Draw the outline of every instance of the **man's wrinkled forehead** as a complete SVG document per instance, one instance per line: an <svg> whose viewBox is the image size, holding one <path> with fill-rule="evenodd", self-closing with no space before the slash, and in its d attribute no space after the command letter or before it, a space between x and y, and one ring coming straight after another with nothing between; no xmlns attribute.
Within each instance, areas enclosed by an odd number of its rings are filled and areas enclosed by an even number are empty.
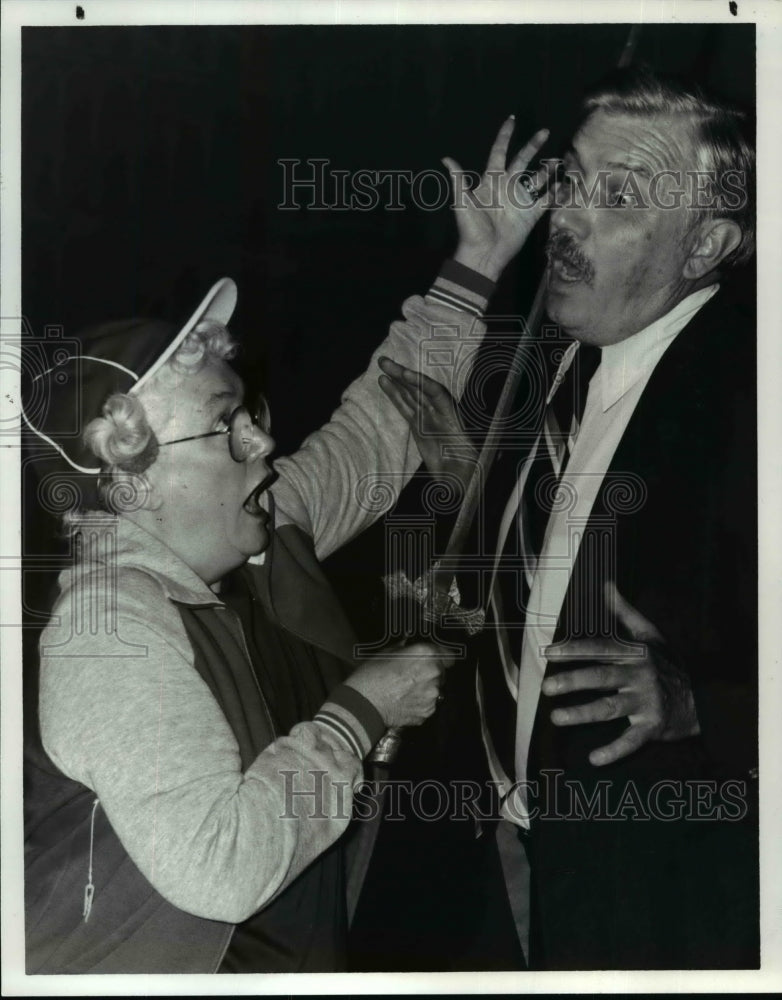
<svg viewBox="0 0 782 1000"><path fill-rule="evenodd" d="M649 178L662 171L695 169L696 162L691 121L682 115L670 116L612 113L599 108L587 117L577 131L565 161L566 167L574 166L585 171L593 171L610 169L629 170Z"/></svg>

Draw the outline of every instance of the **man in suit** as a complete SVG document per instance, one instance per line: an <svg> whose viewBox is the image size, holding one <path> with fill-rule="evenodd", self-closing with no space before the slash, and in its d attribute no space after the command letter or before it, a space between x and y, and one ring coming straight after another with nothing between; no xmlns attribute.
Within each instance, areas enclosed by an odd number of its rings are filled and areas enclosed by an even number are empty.
<svg viewBox="0 0 782 1000"><path fill-rule="evenodd" d="M553 382L534 385L540 396L526 451L508 445L487 484L483 517L490 570L481 595L488 623L477 649L477 699L489 773L498 794L497 838L510 899L531 967L549 969L754 967L759 962L756 803L757 758L755 333L752 312L731 294L730 272L750 259L754 248L753 156L740 116L693 90L646 72L622 73L587 99L550 215L545 311L568 338L559 342ZM505 264L492 256L491 208L483 231L462 232L456 262L494 281ZM520 876L529 864L531 886Z"/></svg>

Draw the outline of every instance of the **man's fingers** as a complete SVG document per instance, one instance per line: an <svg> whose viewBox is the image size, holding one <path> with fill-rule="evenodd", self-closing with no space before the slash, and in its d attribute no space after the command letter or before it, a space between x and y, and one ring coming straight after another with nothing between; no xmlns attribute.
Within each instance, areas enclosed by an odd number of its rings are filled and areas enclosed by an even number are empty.
<svg viewBox="0 0 782 1000"><path fill-rule="evenodd" d="M404 367L392 359L386 356L380 356L378 359L378 365L386 374L392 377L399 377L404 370Z"/></svg>
<svg viewBox="0 0 782 1000"><path fill-rule="evenodd" d="M486 171L497 172L502 172L506 171L507 150L516 124L514 116L509 116L503 123L498 132L489 154L486 167ZM520 171L524 169L530 161L544 145L550 134L548 128L542 128L536 132L513 158L511 169ZM447 168L455 183L457 175L464 174L463 169L456 161L449 157L443 157L441 161Z"/></svg>
<svg viewBox="0 0 782 1000"><path fill-rule="evenodd" d="M380 386L383 391L388 397L403 417L410 423L417 419L418 410L409 400L397 383L387 376L381 375L378 380Z"/></svg>
<svg viewBox="0 0 782 1000"><path fill-rule="evenodd" d="M549 186L555 179L555 169L549 161L539 167L534 173L531 178L535 188L539 193L539 201L547 202L544 207L548 207L548 202L547 195L549 190Z"/></svg>
<svg viewBox="0 0 782 1000"><path fill-rule="evenodd" d="M509 202L522 209L528 217L528 224L533 225L550 209L556 206L557 194L561 187L555 178L555 170L548 163L532 173L522 170L508 172L509 186ZM536 200L531 200L531 194Z"/></svg>
<svg viewBox="0 0 782 1000"><path fill-rule="evenodd" d="M418 407L422 404L421 380L423 376L418 372L408 369L388 358L378 358L378 363L384 374L379 379L380 384L385 388L393 384L398 396L405 398L408 404Z"/></svg>
<svg viewBox="0 0 782 1000"><path fill-rule="evenodd" d="M596 749L589 754L589 762L595 766L603 766L610 764L635 752L652 738L652 732L644 727L631 725L618 739L607 745Z"/></svg>
<svg viewBox="0 0 782 1000"><path fill-rule="evenodd" d="M438 385L432 379L420 372L402 365L387 357L383 356L378 359L378 365L390 378L414 387L422 387L426 381Z"/></svg>
<svg viewBox="0 0 782 1000"><path fill-rule="evenodd" d="M411 385L421 386L429 394L447 394L445 388L433 378L415 369L407 367L385 356L381 356L378 360L378 364L385 373L394 378L401 379Z"/></svg>
<svg viewBox="0 0 782 1000"><path fill-rule="evenodd" d="M404 381L390 379L397 393L397 398L404 401L418 417L423 430L424 421L431 429L434 425L431 420L433 407L430 401L417 385L408 385Z"/></svg>
<svg viewBox="0 0 782 1000"><path fill-rule="evenodd" d="M611 664L601 663L570 671L566 671L544 679L542 686L542 692L548 696L558 696L575 691L586 690L616 689L623 686L628 678L628 668Z"/></svg>
<svg viewBox="0 0 782 1000"><path fill-rule="evenodd" d="M619 592L613 581L607 581L604 587L604 596L609 609L627 630L632 638L641 642L662 642L663 638L656 626L635 609Z"/></svg>
<svg viewBox="0 0 782 1000"><path fill-rule="evenodd" d="M462 208L468 205L475 205L475 200L472 190L471 177L477 181L477 175L471 172L465 172L461 166L456 161L449 157L443 157L441 161L448 171L450 176L453 190L453 207Z"/></svg>
<svg viewBox="0 0 782 1000"><path fill-rule="evenodd" d="M461 432L453 406L438 410L431 398L424 393L418 385L407 385L404 381L382 374L378 380L380 387L389 398L399 413L407 422L413 433L418 436L423 435L445 441L445 436L452 436Z"/></svg>
<svg viewBox="0 0 782 1000"><path fill-rule="evenodd" d="M387 375L391 382L403 393L409 398L411 402L420 400L422 393L420 387L420 383L417 378L406 378L402 376L397 376Z"/></svg>
<svg viewBox="0 0 782 1000"><path fill-rule="evenodd" d="M617 694L603 698L581 705L555 709L551 713L551 721L558 726L572 726L586 723L603 722L629 716L636 704L636 699L629 695L623 695Z"/></svg>
<svg viewBox="0 0 782 1000"><path fill-rule="evenodd" d="M499 130L490 151L487 162L486 171L501 172L505 170L508 146L515 127L515 116L511 115L504 121Z"/></svg>
<svg viewBox="0 0 782 1000"><path fill-rule="evenodd" d="M418 385L433 407L443 414L449 414L454 410L453 398L446 388L438 382L430 377L425 375L421 375Z"/></svg>
<svg viewBox="0 0 782 1000"><path fill-rule="evenodd" d="M464 175L464 170L458 162L449 157L443 157L441 161L448 171L453 181L455 181L458 176Z"/></svg>
<svg viewBox="0 0 782 1000"><path fill-rule="evenodd" d="M421 395L431 405L442 412L450 412L453 407L452 399L446 389L439 383L430 377L417 371L398 365L400 372L398 378L403 382L413 391Z"/></svg>
<svg viewBox="0 0 782 1000"><path fill-rule="evenodd" d="M455 408L453 398L446 388L434 379L422 373L399 364L388 358L383 357L378 359L378 364L386 375L402 388L409 391L411 400L432 408L444 416L450 417L454 416Z"/></svg>
<svg viewBox="0 0 782 1000"><path fill-rule="evenodd" d="M548 139L550 133L548 129L544 128L537 131L531 138L514 157L507 169L510 174L519 174L524 171L531 160L539 151ZM499 169L505 169L504 161Z"/></svg>
<svg viewBox="0 0 782 1000"><path fill-rule="evenodd" d="M547 660L560 663L589 660L605 660L611 662L639 663L644 661L644 656L631 657L628 652L628 646L609 636L592 638L579 638L571 639L546 647L544 653Z"/></svg>
<svg viewBox="0 0 782 1000"><path fill-rule="evenodd" d="M404 380L418 396L421 403L431 410L452 423L456 422L456 409L453 398L446 388L428 376L410 372L410 376L404 375Z"/></svg>

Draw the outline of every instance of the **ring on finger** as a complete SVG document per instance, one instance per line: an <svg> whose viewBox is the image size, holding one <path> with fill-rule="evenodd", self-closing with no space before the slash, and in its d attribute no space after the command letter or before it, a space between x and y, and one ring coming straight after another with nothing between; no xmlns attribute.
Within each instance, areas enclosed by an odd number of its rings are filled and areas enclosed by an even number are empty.
<svg viewBox="0 0 782 1000"><path fill-rule="evenodd" d="M529 175L523 174L519 177L519 185L530 198L529 205L533 205L539 200L542 195L542 191L537 187L535 185L532 179Z"/></svg>

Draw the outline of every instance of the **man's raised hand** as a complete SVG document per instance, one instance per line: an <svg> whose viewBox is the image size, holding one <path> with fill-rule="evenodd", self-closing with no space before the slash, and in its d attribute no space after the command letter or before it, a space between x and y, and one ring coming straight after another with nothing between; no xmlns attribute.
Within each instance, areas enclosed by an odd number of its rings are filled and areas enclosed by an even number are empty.
<svg viewBox="0 0 782 1000"><path fill-rule="evenodd" d="M532 229L545 212L549 198L544 197L551 173L544 167L531 174L527 169L530 162L544 144L550 133L545 128L537 132L506 166L508 146L515 127L515 120L512 115L501 126L490 152L485 172L474 189L468 187L467 176L459 164L447 156L442 161L450 173L454 189L454 204L459 240L454 259L493 280L497 279L507 264L520 250ZM531 187L538 196L530 194Z"/></svg>

